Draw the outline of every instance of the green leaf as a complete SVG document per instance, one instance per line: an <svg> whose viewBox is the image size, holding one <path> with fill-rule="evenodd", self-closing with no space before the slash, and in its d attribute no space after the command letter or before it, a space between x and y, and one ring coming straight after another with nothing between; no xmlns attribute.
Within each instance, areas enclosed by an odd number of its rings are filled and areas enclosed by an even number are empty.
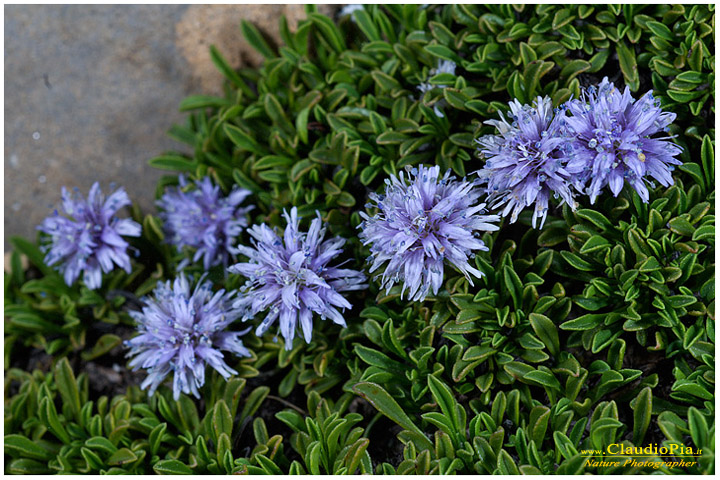
<svg viewBox="0 0 720 480"><path fill-rule="evenodd" d="M532 370L524 375L524 379L534 382L542 386L549 388L557 389L561 389L561 385L557 379L554 375L548 372L540 370Z"/></svg>
<svg viewBox="0 0 720 480"><path fill-rule="evenodd" d="M242 90L244 94L250 98L254 98L256 97L255 93L251 90L239 75L227 62L214 45L210 45L210 56L212 61L221 73L235 86Z"/></svg>
<svg viewBox="0 0 720 480"><path fill-rule="evenodd" d="M263 154L263 150L257 142L239 128L233 125L226 124L224 126L224 130L226 134L234 144L244 150L261 155Z"/></svg>
<svg viewBox="0 0 720 480"><path fill-rule="evenodd" d="M320 466L321 462L322 448L321 442L317 441L310 444L307 449L305 457L309 473L313 475L321 475Z"/></svg>
<svg viewBox="0 0 720 480"><path fill-rule="evenodd" d="M616 46L620 68L624 76L626 85L629 86L631 91L636 91L639 87L639 77L636 57L634 47L627 47L624 43L620 42Z"/></svg>
<svg viewBox="0 0 720 480"><path fill-rule="evenodd" d="M127 448L120 448L107 459L107 465L122 465L136 461L138 457L132 451Z"/></svg>
<svg viewBox="0 0 720 480"><path fill-rule="evenodd" d="M690 237L694 234L695 229L685 218L681 217L677 217L672 219L667 223L671 231L677 234Z"/></svg>
<svg viewBox="0 0 720 480"><path fill-rule="evenodd" d="M171 460L160 460L153 466L153 470L158 474L163 475L192 475L194 471L179 460L169 459Z"/></svg>
<svg viewBox="0 0 720 480"><path fill-rule="evenodd" d="M223 399L217 401L214 407L212 421L212 425L215 438L219 437L222 432L230 436L232 432L233 422L229 408Z"/></svg>
<svg viewBox="0 0 720 480"><path fill-rule="evenodd" d="M6 465L5 473L20 475L35 475L48 474L50 472L46 465L35 460L24 458L20 459L17 459L10 462Z"/></svg>
<svg viewBox="0 0 720 480"><path fill-rule="evenodd" d="M575 59L568 62L562 69L559 75L564 78L566 82L569 82L578 75L582 73L587 71L592 68L592 64L587 61L579 59Z"/></svg>
<svg viewBox="0 0 720 480"><path fill-rule="evenodd" d="M545 345L551 354L556 357L559 355L560 349L559 338L556 326L548 317L537 313L530 313L529 318L531 326L538 337Z"/></svg>
<svg viewBox="0 0 720 480"><path fill-rule="evenodd" d="M308 128L307 128L310 109L308 106L298 113L295 121L295 125L296 131L300 139L304 144L308 144Z"/></svg>
<svg viewBox="0 0 720 480"><path fill-rule="evenodd" d="M264 169L279 168L283 169L288 168L293 164L293 160L287 157L275 155L269 155L264 157L263 157L253 164L253 169L258 170Z"/></svg>
<svg viewBox="0 0 720 480"><path fill-rule="evenodd" d="M180 155L170 154L166 154L151 158L148 162L151 167L166 170L186 172L194 172L197 167L197 162Z"/></svg>
<svg viewBox="0 0 720 480"><path fill-rule="evenodd" d="M701 150L701 161L706 182L706 186L714 185L714 151L713 142L710 136L706 134L703 138Z"/></svg>
<svg viewBox="0 0 720 480"><path fill-rule="evenodd" d="M608 248L612 245L604 237L597 235L593 235L584 243L579 252L582 254L587 254Z"/></svg>
<svg viewBox="0 0 720 480"><path fill-rule="evenodd" d="M529 432L530 437L539 448L542 445L550 418L551 414L551 410L547 407L540 405L531 408L529 419Z"/></svg>
<svg viewBox="0 0 720 480"><path fill-rule="evenodd" d="M115 453L118 449L110 440L104 437L98 436L89 438L85 442L86 447L95 451L100 451L106 454L111 454Z"/></svg>
<svg viewBox="0 0 720 480"><path fill-rule="evenodd" d="M338 28L332 20L325 16L317 13L311 13L308 18L320 31L330 46L332 48L339 54L343 52L347 49L345 44L344 37L340 32Z"/></svg>
<svg viewBox="0 0 720 480"><path fill-rule="evenodd" d="M557 449L564 458L568 459L574 456L578 453L576 448L572 441L564 434L558 430L553 433L553 438Z"/></svg>
<svg viewBox="0 0 720 480"><path fill-rule="evenodd" d="M40 413L40 417L47 426L50 431L62 442L66 444L70 444L70 437L60 421L54 403L51 398L45 396L41 398L39 405Z"/></svg>
<svg viewBox="0 0 720 480"><path fill-rule="evenodd" d="M150 456L155 455L159 450L162 440L162 438L167 429L167 423L163 422L155 426L151 431L148 438L149 443L150 447Z"/></svg>
<svg viewBox="0 0 720 480"><path fill-rule="evenodd" d="M100 456L93 451L85 447L81 447L80 450L81 455L85 460L88 468L92 470L100 470L105 468L105 465Z"/></svg>
<svg viewBox="0 0 720 480"><path fill-rule="evenodd" d="M182 100L178 109L182 112L199 109L208 108L220 108L232 105L230 101L225 98L207 95L191 95Z"/></svg>
<svg viewBox="0 0 720 480"><path fill-rule="evenodd" d="M14 458L23 457L46 461L50 460L53 456L50 452L43 448L35 442L21 435L15 434L9 434L4 437L4 450L6 455L9 455Z"/></svg>
<svg viewBox="0 0 720 480"><path fill-rule="evenodd" d="M590 330L601 324L605 320L605 315L599 314L587 314L565 322L560 325L560 329L565 330L572 330L577 331Z"/></svg>
<svg viewBox="0 0 720 480"><path fill-rule="evenodd" d="M57 364L55 368L55 382L64 404L69 406L74 418L79 421L79 416L81 408L80 394L78 388L77 381L67 358L62 358Z"/></svg>
<svg viewBox="0 0 720 480"><path fill-rule="evenodd" d="M347 466L347 473L353 475L354 475L364 457L370 458L366 454L366 452L370 441L366 438L360 438L353 444L349 448L345 456L345 462Z"/></svg>
<svg viewBox="0 0 720 480"><path fill-rule="evenodd" d="M122 343L122 339L118 336L113 334L105 334L99 338L91 350L82 352L81 357L86 361L94 359L107 353Z"/></svg>
<svg viewBox="0 0 720 480"><path fill-rule="evenodd" d="M412 438L419 443L419 448L428 449L434 447L430 441L418 427L414 424L403 410L398 404L381 386L371 382L361 382L352 387L353 392L361 396L371 404L381 413L405 429L415 434Z"/></svg>
<svg viewBox="0 0 720 480"><path fill-rule="evenodd" d="M690 380L678 380L673 387L673 391L681 392L701 398L705 400L712 400L713 396L710 392L696 383L695 383Z"/></svg>
<svg viewBox="0 0 720 480"><path fill-rule="evenodd" d="M511 456L503 449L501 449L497 459L497 466L499 471L501 475L520 475L518 468Z"/></svg>
<svg viewBox="0 0 720 480"><path fill-rule="evenodd" d="M645 387L635 399L633 416L634 420L633 433L633 443L636 445L641 445L642 443L651 419L652 407L652 391L650 387Z"/></svg>
<svg viewBox="0 0 720 480"><path fill-rule="evenodd" d="M355 205L356 201L354 197L348 192L342 192L338 197L336 201L339 206L349 208Z"/></svg>
<svg viewBox="0 0 720 480"><path fill-rule="evenodd" d="M267 59L272 59L276 57L276 54L264 38L258 29L251 23L243 19L240 26L243 36L252 47Z"/></svg>
<svg viewBox="0 0 720 480"><path fill-rule="evenodd" d="M690 306L697 302L697 298L692 295L676 295L668 297L668 301L673 308L682 308Z"/></svg>
<svg viewBox="0 0 720 480"><path fill-rule="evenodd" d="M444 45L432 44L424 47L425 51L438 58L451 61L459 65L462 61L454 51Z"/></svg>
<svg viewBox="0 0 720 480"><path fill-rule="evenodd" d="M450 419L455 434L458 435L462 434L464 437L464 426L461 427L456 408L458 405L450 389L442 382L432 375L428 375L428 386L434 399L440 408L444 416Z"/></svg>
<svg viewBox="0 0 720 480"><path fill-rule="evenodd" d="M261 386L256 388L250 393L245 401L245 404L239 418L243 419L254 415L257 410L270 392L270 388L266 386Z"/></svg>
<svg viewBox="0 0 720 480"><path fill-rule="evenodd" d="M522 290L522 282L512 267L507 265L503 267L503 278L505 287L512 297L515 308L520 308L521 304Z"/></svg>
<svg viewBox="0 0 720 480"><path fill-rule="evenodd" d="M665 25L657 21L651 20L646 23L647 27L649 28L652 33L668 41L673 42L675 38L671 30Z"/></svg>
<svg viewBox="0 0 720 480"><path fill-rule="evenodd" d="M696 447L703 450L707 445L708 431L708 426L704 416L694 407L690 407L688 410L688 424L692 440Z"/></svg>
<svg viewBox="0 0 720 480"><path fill-rule="evenodd" d="M293 182L297 182L304 176L309 172L315 168L315 163L308 159L303 159L293 165L290 173L290 177Z"/></svg>
<svg viewBox="0 0 720 480"><path fill-rule="evenodd" d="M695 230L692 237L692 241L702 241L716 238L715 237L715 229L714 225L703 225Z"/></svg>
<svg viewBox="0 0 720 480"><path fill-rule="evenodd" d="M405 369L404 365L392 359L380 351L357 344L354 347L355 354L362 360L368 364L374 366L387 370L389 370L401 375Z"/></svg>
<svg viewBox="0 0 720 480"><path fill-rule="evenodd" d="M357 25L360 29L371 42L376 41L381 41L382 39L380 33L372 19L369 13L365 9L361 9L354 12L354 18Z"/></svg>
<svg viewBox="0 0 720 480"><path fill-rule="evenodd" d="M586 209L580 209L575 212L578 217L582 219L587 220L602 231L610 230L614 229L613 224L601 213L594 210Z"/></svg>
<svg viewBox="0 0 720 480"><path fill-rule="evenodd" d="M566 251L561 251L560 254L567 262L569 264L576 269L582 271L588 271L590 272L595 270L595 267L590 263L576 255L570 252Z"/></svg>
<svg viewBox="0 0 720 480"><path fill-rule="evenodd" d="M271 475L283 475L282 470L271 460L265 456L261 454L256 454L255 457L260 467L264 470L266 474Z"/></svg>
<svg viewBox="0 0 720 480"><path fill-rule="evenodd" d="M381 71L376 70L371 73L373 80L377 83L381 90L381 91L388 92L395 90L401 89L400 83L392 77Z"/></svg>

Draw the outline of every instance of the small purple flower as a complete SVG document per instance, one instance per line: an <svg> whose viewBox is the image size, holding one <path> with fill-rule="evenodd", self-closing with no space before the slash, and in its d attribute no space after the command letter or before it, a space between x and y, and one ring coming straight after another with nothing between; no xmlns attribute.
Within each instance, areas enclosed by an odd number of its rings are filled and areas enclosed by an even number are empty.
<svg viewBox="0 0 720 480"><path fill-rule="evenodd" d="M599 86L586 88L581 97L567 103L566 120L573 153L566 169L577 177L577 184L581 187L590 181L586 191L593 203L607 184L616 198L626 182L635 190L644 202L649 202L649 193L645 184L650 182L645 178L650 175L666 187L673 184L672 172L673 166L682 164L675 156L681 153L681 148L669 141L670 136L651 138L662 131L668 132L668 126L675 120L676 114L662 111L659 100L654 98L651 91L636 101L631 95L628 86L622 93L605 77Z"/></svg>
<svg viewBox="0 0 720 480"><path fill-rule="evenodd" d="M366 289L365 276L359 271L328 266L342 251L345 239L339 237L323 241L326 232L319 215L311 223L307 234L299 231L297 209L293 207L289 215L285 211L284 216L287 222L283 237L279 237L274 230L264 224L254 226L247 231L253 238L253 248L240 246L236 250L249 258L248 262L235 264L227 269L233 273L240 274L249 279L233 306L244 311L244 321L268 310L267 314L255 331L258 336L263 335L279 317L280 331L285 340L285 349L291 350L296 328L301 329L307 343L311 342L313 313L320 315L322 321L327 317L337 324L347 326L339 309L351 308L351 304L337 292Z"/></svg>
<svg viewBox="0 0 720 480"><path fill-rule="evenodd" d="M481 193L474 182L460 181L451 176L448 170L441 179L438 166L430 167L420 166L419 170L413 168L406 181L402 171L397 178L394 174L386 182L385 195L370 194L369 198L376 203L366 205L367 209L375 206L380 211L372 217L363 212L359 213L365 221L359 226L362 230L359 236L365 245L371 244L372 272L388 261L382 277L382 287L388 291L397 282L403 281L401 296L409 289L408 299L422 302L431 290L436 295L443 282L444 262L452 265L472 283L471 274L479 279L483 274L469 264L469 259L474 257L474 250L488 250L483 241L478 238L483 231L496 231L499 227L491 223L499 220L498 215L483 215L485 204L476 203Z"/></svg>
<svg viewBox="0 0 720 480"><path fill-rule="evenodd" d="M154 291L154 298L146 299L142 312L131 310L130 314L137 323L139 335L125 342L125 346L131 349L126 356L134 356L128 363L133 370L146 369L149 374L140 387L144 389L149 386L149 395L153 395L158 387L168 375L173 375L173 394L176 401L182 392L200 398L198 389L204 385L206 366L210 366L226 379L237 372L226 364L221 350L240 356L249 357L250 353L239 338L246 332L230 332L225 329L241 314L230 306L235 293L227 293L223 290L213 293L210 282L200 280L192 293L187 277L181 275L173 281L159 282Z"/></svg>
<svg viewBox="0 0 720 480"><path fill-rule="evenodd" d="M214 185L209 177L194 181L196 188L186 192L181 190L188 185L186 179L180 175L180 187L168 189L157 204L161 211L159 216L163 220L168 242L180 250L184 247L195 248L193 263L203 257L203 265L206 270L212 266L220 264L227 265L232 246L236 238L248 224L245 216L252 207L239 207L240 203L252 192L235 186L227 197L223 196L219 187Z"/></svg>
<svg viewBox="0 0 720 480"><path fill-rule="evenodd" d="M436 67L430 70L429 74L431 77L441 73L447 73L455 75L456 65L454 62L447 60L441 60ZM444 86L431 84L428 82L423 82L417 88L422 94L435 88L445 88ZM439 107L446 105L444 99L440 99L433 107L434 112L439 118L444 118L444 115Z"/></svg>
<svg viewBox="0 0 720 480"><path fill-rule="evenodd" d="M72 196L64 186L62 190L62 210L67 217L59 216L57 209L52 216L46 218L37 229L51 236L50 243L41 248L46 254L45 263L56 268L62 274L67 285L72 285L82 272L84 282L89 289L98 289L102 283L102 274L112 271L116 265L130 274L131 268L130 259L127 253L129 244L121 236L138 237L141 232L141 225L130 219L119 219L115 214L121 208L131 204L128 195L121 187L105 199L100 190L98 182L91 187L87 200L76 191Z"/></svg>
<svg viewBox="0 0 720 480"><path fill-rule="evenodd" d="M534 228L540 218L539 228L543 227L547 214L550 195L559 196L575 210L576 206L571 188L572 177L565 167L568 157L568 141L564 132L564 120L562 116L554 116L551 99L538 97L532 106L520 104L517 100L510 102L509 122L500 112L501 119L484 122L497 128L499 135L488 135L476 140L480 146L479 151L486 160L484 168L477 172L481 179L487 182L487 191L493 209L505 205L501 214L504 218L511 213L511 223L516 221L520 212L525 208L535 204L532 222Z"/></svg>

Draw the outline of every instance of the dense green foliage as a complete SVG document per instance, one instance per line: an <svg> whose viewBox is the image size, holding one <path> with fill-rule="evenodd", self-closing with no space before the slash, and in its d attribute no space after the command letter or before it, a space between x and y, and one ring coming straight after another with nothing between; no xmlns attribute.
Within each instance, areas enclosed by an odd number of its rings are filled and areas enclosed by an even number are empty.
<svg viewBox="0 0 720 480"><path fill-rule="evenodd" d="M161 279L173 278L176 265L185 257L163 244L162 226L155 216L131 212L144 226L132 275L119 271L106 276L101 290L66 286L32 242L14 238L13 269L5 278L5 467L7 473L494 473L629 473L656 471L646 466L588 466L580 450L601 450L610 444L684 446L703 450L691 467L659 468L664 473L714 473L714 240L714 7L653 5L433 6L372 5L336 22L313 11L292 33L281 18L282 45L272 45L250 23L240 26L248 41L266 58L261 68L233 71L214 48L210 55L228 80L225 97L192 96L181 103L189 122L171 129L170 136L190 146L190 153L170 152L150 160L152 166L172 171L157 188L176 183L178 171L195 178L209 175L226 190L236 183L252 191L252 221L280 225L281 209L295 205L306 218L319 210L333 234L349 239L344 254L352 268L361 269L369 251L358 242L356 227L368 193L382 188L385 177L408 165L436 164L463 177L480 168L473 139L494 130L482 122L496 117L513 97L525 103L538 95L549 95L557 105L605 76L639 94L653 88L664 108L679 115L671 131L684 150L673 187L652 189L648 205L627 187L617 199L606 193L592 207L585 196L576 212L555 203L543 231L530 228L529 215L482 238L491 249L473 260L485 276L471 287L463 276L447 269L442 293L419 304L399 300L399 285L386 294L372 282L369 290L351 295L346 329L318 320L310 345L298 338L289 352L273 334L243 337L254 356L231 364L240 374L227 383L213 371L198 401L184 395L176 403L166 386L150 399L138 386L143 376L126 373L120 341L133 335L133 322L126 312ZM420 94L417 89L440 58L457 62L457 76L439 73L428 81L447 87ZM235 289L242 281L216 267L209 276L216 285ZM119 385L103 383L98 372L118 371ZM431 107L443 99L445 118L438 118ZM27 257L32 268L22 269L20 253Z"/></svg>

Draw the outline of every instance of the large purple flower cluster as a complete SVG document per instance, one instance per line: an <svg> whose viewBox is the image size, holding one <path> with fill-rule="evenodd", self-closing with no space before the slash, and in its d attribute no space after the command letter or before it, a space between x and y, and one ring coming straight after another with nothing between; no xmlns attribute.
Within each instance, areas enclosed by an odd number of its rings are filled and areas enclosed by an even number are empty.
<svg viewBox="0 0 720 480"><path fill-rule="evenodd" d="M233 306L245 312L243 320L247 320L263 312L268 311L256 330L257 335L263 335L275 321L279 320L280 332L285 340L285 349L291 350L296 329L302 330L306 343L311 341L313 313L319 315L323 321L327 318L344 327L346 323L341 311L352 306L339 292L362 289L366 287L364 275L358 271L329 266L330 262L341 253L345 240L338 237L324 241L325 229L319 216L313 220L307 233L300 232L297 210L294 206L289 213L284 213L287 224L282 237L265 224L255 226L247 231L254 238L253 247L239 246L238 252L248 257L248 262L240 262L228 268L230 272L249 278Z"/></svg>
<svg viewBox="0 0 720 480"><path fill-rule="evenodd" d="M378 208L378 213L371 217L363 212L360 237L365 245L371 244L372 273L388 261L382 276L382 287L388 290L397 282L404 280L401 296L408 290L408 299L421 302L431 291L436 295L442 284L444 268L446 262L465 275L472 284L471 275L479 278L482 274L468 262L475 250L488 250L483 241L478 238L481 232L498 230L497 226L492 223L499 220L498 215L483 215L485 204L477 202L481 194L473 182L461 181L451 177L449 170L441 178L439 167L420 166L419 170L414 168L406 180L402 172L386 181L385 195L370 194L370 199L375 203L368 206Z"/></svg>
<svg viewBox="0 0 720 480"><path fill-rule="evenodd" d="M140 334L124 343L130 350L127 356L133 356L128 365L134 370L146 369L149 373L140 388L148 388L151 396L166 377L172 373L174 399L178 399L181 392L199 397L199 389L204 384L206 367L210 366L226 379L237 372L227 365L221 350L229 352L237 356L251 356L239 338L246 332L229 332L225 329L240 316L240 312L232 308L234 292L226 293L223 289L213 294L210 282L200 281L192 293L188 279L182 274L172 282L159 282L154 291L154 298L147 299L141 312L131 311L130 315L136 321Z"/></svg>
<svg viewBox="0 0 720 480"><path fill-rule="evenodd" d="M554 115L551 99L538 97L532 106L522 105L516 100L510 103L509 122L501 115L501 120L492 120L485 122L496 127L501 134L485 136L478 139L481 154L487 159L484 168L479 172L480 178L486 181L490 201L493 207L503 206L502 217L511 214L511 222L515 222L520 212L528 206L535 204L532 220L533 228L538 222L541 229L547 216L550 194L558 195L571 206L575 204L571 187L571 176L565 168L569 147L565 131L564 117Z"/></svg>
<svg viewBox="0 0 720 480"><path fill-rule="evenodd" d="M361 212L359 240L371 250L369 273L380 271L381 287L387 291L401 282L401 296L417 302L441 291L446 265L456 269L470 281L483 275L472 263L475 252L488 250L480 235L497 230L501 215L514 223L525 208L533 206L532 226L542 228L547 217L551 195L576 209L578 195L587 194L593 204L606 186L617 197L627 183L648 203L650 177L669 187L680 150L665 133L676 115L662 111L651 91L636 101L627 88L621 93L605 78L598 87L588 87L580 96L553 110L551 99L539 97L530 106L512 101L508 115L487 122L499 131L476 140L485 165L472 180L455 178L437 166L420 166L387 178L384 194L370 193L368 208L376 209L374 216ZM158 202L168 241L179 249L193 248L193 262L202 258L205 270L222 263L225 267L236 254L247 258L226 269L248 279L238 291L213 293L211 283L201 278L193 291L185 274L159 285L141 311L131 312L140 333L126 343L130 367L149 371L142 385L151 395L168 376L172 376L174 398L183 393L199 396L208 365L226 378L236 373L226 362L222 351L238 356L252 355L238 338L246 332L227 331L233 321L259 318L255 333L263 336L276 322L289 351L298 332L310 344L315 315L345 327L344 311L352 306L343 293L367 288L365 274L334 263L346 241L339 237L325 239L326 229L319 215L311 221L307 232L301 231L297 207L283 213L286 225L282 235L264 223L247 229L252 246L243 245L240 236L247 225L246 213L253 207L240 205L251 192L235 186L226 197L207 177L195 181L193 189L181 176L180 187L168 190ZM62 191L64 218L56 212L37 228L51 237L45 262L59 269L70 286L81 274L88 288L99 288L103 274L118 266L130 272L129 246L123 236L140 236L141 228L134 220L116 218L116 211L131 203L122 188L104 199L96 182L87 199ZM454 73L455 63L441 61L432 73ZM423 83L419 90L426 91L432 86Z"/></svg>
<svg viewBox="0 0 720 480"><path fill-rule="evenodd" d="M577 194L587 194L592 204L607 185L616 197L627 182L645 202L649 202L648 177L652 177L666 187L674 183L670 171L681 162L675 158L681 151L668 135L656 136L674 122L675 114L663 111L651 91L636 101L627 87L622 94L606 77L599 86L585 88L580 96L553 111L550 98L538 98L533 105L521 105L517 100L510 103L510 118L485 122L496 127L500 134L478 138L480 156L487 161L478 174L485 183L492 207L503 207L502 216L510 215L513 223L523 209L534 204L533 227L539 218L541 229L547 214L549 195L559 197L575 210Z"/></svg>
<svg viewBox="0 0 720 480"><path fill-rule="evenodd" d="M581 98L570 101L566 106L564 119L572 151L567 168L572 173L579 188L584 188L593 204L604 187L609 186L613 195L617 197L626 182L635 190L644 202L649 202L649 193L646 186L648 175L667 187L673 183L671 171L682 162L673 157L681 153L681 148L669 141L671 137L664 134L660 137L654 136L666 130L676 117L675 113L663 112L658 101L650 91L636 101L631 95L628 87L621 93L606 77L598 86L585 89Z"/></svg>
<svg viewBox="0 0 720 480"><path fill-rule="evenodd" d="M157 204L160 209L160 217L163 221L168 242L178 248L189 247L195 250L193 259L194 263L202 257L205 270L221 263L226 266L230 257L230 251L237 237L248 224L246 214L253 206L240 207L241 202L252 192L235 186L228 196L224 196L219 187L213 184L208 176L194 182L196 188L184 192L187 182L184 177L180 176L180 187L169 188Z"/></svg>
<svg viewBox="0 0 720 480"><path fill-rule="evenodd" d="M129 245L123 236L138 237L141 232L141 225L130 219L121 219L116 216L117 211L131 203L126 192L121 187L105 199L97 182L92 185L86 200L76 189L73 195L63 186L62 191L62 211L66 216L60 216L57 210L37 228L50 236L50 242L41 248L46 252L45 263L50 266L55 265L57 270L61 272L67 285L73 285L82 272L85 285L90 289L98 289L102 283L102 274L112 271L116 265L130 273L131 265L127 252Z"/></svg>

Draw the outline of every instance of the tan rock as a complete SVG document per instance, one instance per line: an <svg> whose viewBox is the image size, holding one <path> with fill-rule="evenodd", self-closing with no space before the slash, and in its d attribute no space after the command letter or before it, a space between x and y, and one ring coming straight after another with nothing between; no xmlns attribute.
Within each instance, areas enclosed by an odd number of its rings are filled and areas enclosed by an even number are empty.
<svg viewBox="0 0 720 480"><path fill-rule="evenodd" d="M246 66L259 66L264 58L248 44L243 37L240 28L241 20L245 19L255 25L270 41L274 41L276 45L281 44L279 32L279 17L285 14L290 29L294 30L300 20L306 17L304 4L266 4L262 5L196 5L190 6L176 25L176 46L182 53L191 68L193 76L199 83L202 93L221 94L224 79L210 59L209 48L213 44L234 69ZM332 5L319 5L318 10L323 14L332 15L338 6Z"/></svg>
<svg viewBox="0 0 720 480"><path fill-rule="evenodd" d="M12 252L4 252L4 271L7 273L11 273L12 270L11 263ZM27 258L25 255L21 255L20 258L23 271L29 267L29 263Z"/></svg>

